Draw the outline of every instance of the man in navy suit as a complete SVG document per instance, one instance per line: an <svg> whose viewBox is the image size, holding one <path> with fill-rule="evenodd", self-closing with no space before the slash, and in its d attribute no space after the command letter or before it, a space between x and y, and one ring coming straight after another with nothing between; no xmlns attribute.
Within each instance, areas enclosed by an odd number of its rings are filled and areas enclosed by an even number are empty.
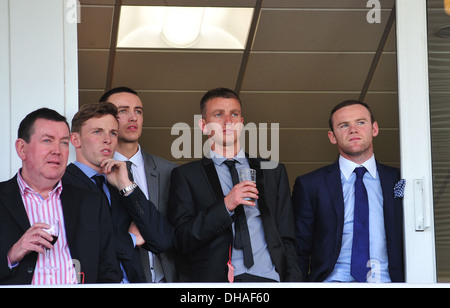
<svg viewBox="0 0 450 308"><path fill-rule="evenodd" d="M375 160L372 139L378 135L379 128L368 105L360 101L350 100L339 104L332 110L329 121L330 129L328 136L331 143L337 145L340 155L337 162L296 178L293 193L293 202L299 261L302 272L307 274L305 280L319 282L355 282L356 280L352 272L352 252L354 229L355 191L356 172L354 173L355 168L363 166L367 169L362 178L367 193L368 205L368 244L370 252L365 277L369 282L404 282L403 255L403 225L402 198L394 198L394 186L400 179L400 173L398 169L382 165Z"/></svg>

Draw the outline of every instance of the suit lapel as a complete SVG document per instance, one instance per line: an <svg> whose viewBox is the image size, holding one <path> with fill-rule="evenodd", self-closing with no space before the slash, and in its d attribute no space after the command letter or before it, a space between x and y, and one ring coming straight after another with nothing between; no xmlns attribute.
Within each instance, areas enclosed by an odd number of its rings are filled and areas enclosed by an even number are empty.
<svg viewBox="0 0 450 308"><path fill-rule="evenodd" d="M383 197L383 207L386 233L390 233L390 227L395 225L394 216L394 197L393 190L395 183L394 184L395 179L392 176L386 169L385 167L377 162L377 167L378 173L380 177L380 181L382 189Z"/></svg>
<svg viewBox="0 0 450 308"><path fill-rule="evenodd" d="M212 159L211 159L204 157L201 161L205 174L208 179L211 188L217 200L223 199L224 197L219 178L213 162Z"/></svg>
<svg viewBox="0 0 450 308"><path fill-rule="evenodd" d="M150 155L143 152L142 153L144 161L148 192L150 201L159 209L159 196L160 186L159 188L160 182L160 174L154 161Z"/></svg>
<svg viewBox="0 0 450 308"><path fill-rule="evenodd" d="M75 165L76 164L70 163L66 169L66 173L70 174L74 176L83 182L86 186L86 188L88 188L91 190L95 191L100 192L98 188L94 182L79 168Z"/></svg>
<svg viewBox="0 0 450 308"><path fill-rule="evenodd" d="M73 242L74 237L78 219L79 209L79 199L77 194L77 190L70 185L63 183L63 189L61 195L61 200L63 211L65 228L66 230L66 235L69 245Z"/></svg>
<svg viewBox="0 0 450 308"><path fill-rule="evenodd" d="M343 230L344 218L344 199L342 189L340 170L339 163L337 162L331 165L330 164L329 172L326 176L325 179L330 198L334 208L337 216L338 226L338 230Z"/></svg>
<svg viewBox="0 0 450 308"><path fill-rule="evenodd" d="M13 218L22 229L24 232L30 228L29 220L20 194L20 190L17 181L17 175L7 182L4 191L5 195L1 196L2 202L10 213Z"/></svg>

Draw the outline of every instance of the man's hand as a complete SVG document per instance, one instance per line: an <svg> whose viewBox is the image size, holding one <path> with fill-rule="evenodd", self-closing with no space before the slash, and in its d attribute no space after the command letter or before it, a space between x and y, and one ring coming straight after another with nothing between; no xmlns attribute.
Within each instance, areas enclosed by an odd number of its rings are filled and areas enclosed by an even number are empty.
<svg viewBox="0 0 450 308"><path fill-rule="evenodd" d="M32 252L45 253L44 247L50 249L54 248L50 243L53 239L51 235L42 229L48 229L51 227L44 223L37 223L27 230L17 243L15 243L8 253L8 258L12 264L20 262L26 255Z"/></svg>
<svg viewBox="0 0 450 308"><path fill-rule="evenodd" d="M132 222L129 228L129 230L128 232L132 234L136 237L136 246L139 247L140 247L145 244L145 241L141 235L139 230L134 222Z"/></svg>
<svg viewBox="0 0 450 308"><path fill-rule="evenodd" d="M127 167L125 162L119 161L112 159L105 159L101 164L102 171L106 176L108 182L119 190L121 190L126 187L132 185L132 182L129 180Z"/></svg>
<svg viewBox="0 0 450 308"><path fill-rule="evenodd" d="M237 206L241 204L251 206L255 206L255 202L251 200L246 200L243 198L250 198L254 200L258 200L258 191L254 182L250 181L244 181L235 185L228 195L224 198L225 204L227 208L230 212L234 211Z"/></svg>

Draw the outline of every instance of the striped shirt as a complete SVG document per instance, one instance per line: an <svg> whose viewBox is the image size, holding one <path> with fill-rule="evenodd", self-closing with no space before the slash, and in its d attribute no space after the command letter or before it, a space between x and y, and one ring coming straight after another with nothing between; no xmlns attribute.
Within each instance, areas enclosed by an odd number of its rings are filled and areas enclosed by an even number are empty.
<svg viewBox="0 0 450 308"><path fill-rule="evenodd" d="M42 270L44 267L44 255L39 253L32 281L32 285L55 284L76 284L77 282L74 267L67 240L61 200L60 198L63 187L60 180L57 186L49 193L48 198L44 199L39 194L26 184L18 171L17 180L22 198L31 227L42 219L56 219L59 223L59 236L57 241L54 246L50 251L50 266L59 269L51 272Z"/></svg>

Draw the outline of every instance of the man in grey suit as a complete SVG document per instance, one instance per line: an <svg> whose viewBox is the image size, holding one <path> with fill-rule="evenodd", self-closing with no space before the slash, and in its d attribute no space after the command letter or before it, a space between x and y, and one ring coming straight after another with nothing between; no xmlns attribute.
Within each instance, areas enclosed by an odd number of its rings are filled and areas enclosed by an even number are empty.
<svg viewBox="0 0 450 308"><path fill-rule="evenodd" d="M177 165L157 156L144 152L139 144L139 139L142 133L143 123L143 104L136 91L126 87L118 87L108 91L100 98L99 102L112 102L118 109L119 133L119 140L114 157L117 160L131 162L131 175L140 188L146 196L157 208L165 216L167 211L168 198L171 172ZM176 274L173 255L170 251L157 255L142 249L141 251L144 268L148 282L176 282ZM139 230L135 228L136 235L139 239Z"/></svg>

